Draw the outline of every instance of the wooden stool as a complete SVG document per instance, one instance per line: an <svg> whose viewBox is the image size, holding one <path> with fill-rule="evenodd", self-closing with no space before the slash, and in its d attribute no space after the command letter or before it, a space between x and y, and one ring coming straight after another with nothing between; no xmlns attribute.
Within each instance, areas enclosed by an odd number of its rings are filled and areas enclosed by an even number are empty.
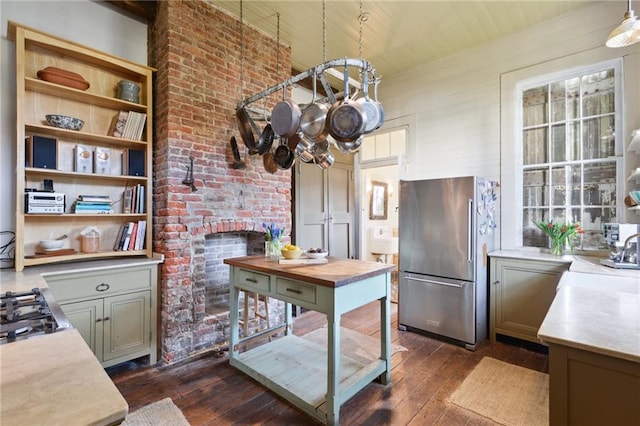
<svg viewBox="0 0 640 426"><path fill-rule="evenodd" d="M248 327L250 318L249 317L249 297L253 298L254 306L254 318L260 318L266 320L268 330L270 328L269 309L269 303L268 296L261 295L257 293L246 290L241 290L244 294L244 310L242 319L238 321L242 326L244 332L244 336L247 337L248 335ZM261 314L259 310L259 303L260 301L264 302L265 312L264 314Z"/></svg>

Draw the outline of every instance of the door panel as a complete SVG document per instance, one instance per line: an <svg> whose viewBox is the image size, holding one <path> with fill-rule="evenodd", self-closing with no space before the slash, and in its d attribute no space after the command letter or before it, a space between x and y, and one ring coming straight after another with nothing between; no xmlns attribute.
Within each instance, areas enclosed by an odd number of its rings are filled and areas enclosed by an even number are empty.
<svg viewBox="0 0 640 426"><path fill-rule="evenodd" d="M85 341L99 360L102 361L103 341L103 328L102 324L103 314L103 298L97 300L93 300L81 302L62 304L60 306L74 328L78 330Z"/></svg>
<svg viewBox="0 0 640 426"><path fill-rule="evenodd" d="M105 316L110 318L104 320L105 334L104 361L149 348L150 328L150 292L144 291L125 295L106 298L104 304Z"/></svg>

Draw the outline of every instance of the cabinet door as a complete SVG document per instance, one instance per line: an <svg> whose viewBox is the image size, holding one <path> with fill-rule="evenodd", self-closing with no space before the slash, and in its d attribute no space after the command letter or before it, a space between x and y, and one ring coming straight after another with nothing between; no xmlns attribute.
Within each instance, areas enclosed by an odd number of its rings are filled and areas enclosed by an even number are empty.
<svg viewBox="0 0 640 426"><path fill-rule="evenodd" d="M72 324L74 328L78 330L85 341L99 360L102 361L103 339L103 328L102 324L103 318L103 299L98 299L81 302L62 304L60 305L63 311Z"/></svg>
<svg viewBox="0 0 640 426"><path fill-rule="evenodd" d="M112 359L145 350L149 348L151 327L150 323L151 307L150 309L151 298L149 290L125 295L109 297L104 299L104 349L103 360L108 361Z"/></svg>
<svg viewBox="0 0 640 426"><path fill-rule="evenodd" d="M569 264L561 264L549 262L530 261L518 259L492 259L491 282L491 301L493 305L491 309L491 338L495 341L495 333L502 334L538 343L537 332L555 296L556 288L562 273L568 269Z"/></svg>

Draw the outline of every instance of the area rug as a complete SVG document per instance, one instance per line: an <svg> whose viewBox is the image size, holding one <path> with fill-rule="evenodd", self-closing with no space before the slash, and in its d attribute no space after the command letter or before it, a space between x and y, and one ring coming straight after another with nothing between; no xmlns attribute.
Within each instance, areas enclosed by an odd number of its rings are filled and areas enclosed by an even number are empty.
<svg viewBox="0 0 640 426"><path fill-rule="evenodd" d="M121 426L189 426L189 423L179 408L175 405L170 397L158 401L147 405L129 414L125 419Z"/></svg>
<svg viewBox="0 0 640 426"><path fill-rule="evenodd" d="M481 415L506 426L523 426L548 425L548 375L537 371L514 365L485 356L460 386L450 397L450 402Z"/></svg>
<svg viewBox="0 0 640 426"><path fill-rule="evenodd" d="M369 336L345 327L340 327L340 342L342 354L348 354L351 358L363 360L373 360L379 358L380 354L380 342L379 338ZM327 327L324 326L301 337L310 342L318 344L322 346L326 346L327 340ZM391 352L394 353L404 351L408 351L408 349L400 345L392 344Z"/></svg>

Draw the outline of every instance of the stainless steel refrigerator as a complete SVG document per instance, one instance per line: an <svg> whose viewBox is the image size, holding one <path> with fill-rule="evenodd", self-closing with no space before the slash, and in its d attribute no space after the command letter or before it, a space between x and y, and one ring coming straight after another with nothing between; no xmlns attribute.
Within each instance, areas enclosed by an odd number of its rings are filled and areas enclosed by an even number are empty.
<svg viewBox="0 0 640 426"><path fill-rule="evenodd" d="M442 336L473 350L487 335L487 253L494 248L496 183L481 177L470 176L466 177L411 181L399 181L399 291L398 316L400 329L417 330Z"/></svg>

